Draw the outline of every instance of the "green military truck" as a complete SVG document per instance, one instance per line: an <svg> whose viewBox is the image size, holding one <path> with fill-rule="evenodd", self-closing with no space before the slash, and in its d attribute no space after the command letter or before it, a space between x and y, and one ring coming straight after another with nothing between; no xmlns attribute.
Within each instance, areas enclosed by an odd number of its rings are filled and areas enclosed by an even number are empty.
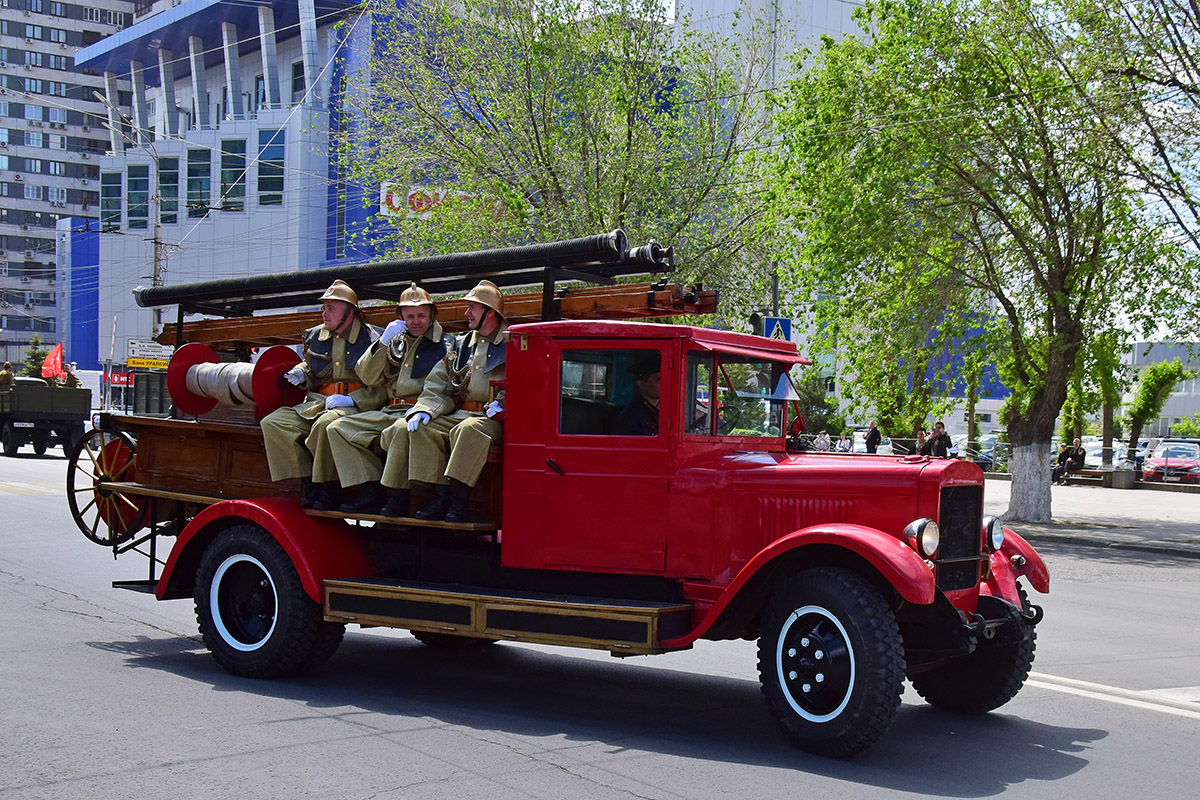
<svg viewBox="0 0 1200 800"><path fill-rule="evenodd" d="M44 454L50 446L61 445L66 454L82 436L91 411L91 393L89 389L53 387L39 378L17 377L15 385L0 387L0 433L4 456L13 457L22 445L31 443L38 456Z"/></svg>

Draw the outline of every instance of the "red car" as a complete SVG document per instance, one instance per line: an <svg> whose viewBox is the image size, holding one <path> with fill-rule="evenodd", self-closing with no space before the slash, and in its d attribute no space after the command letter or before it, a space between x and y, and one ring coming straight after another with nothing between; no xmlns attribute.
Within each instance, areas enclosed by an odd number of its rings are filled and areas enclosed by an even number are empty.
<svg viewBox="0 0 1200 800"><path fill-rule="evenodd" d="M1200 484L1200 445L1187 442L1163 442L1145 461L1143 467L1143 480L1153 482L1171 482Z"/></svg>

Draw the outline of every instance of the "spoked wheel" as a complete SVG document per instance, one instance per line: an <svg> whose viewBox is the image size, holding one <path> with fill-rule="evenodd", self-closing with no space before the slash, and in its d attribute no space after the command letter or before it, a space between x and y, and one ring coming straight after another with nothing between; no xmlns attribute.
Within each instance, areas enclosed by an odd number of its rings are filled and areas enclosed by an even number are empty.
<svg viewBox="0 0 1200 800"><path fill-rule="evenodd" d="M134 482L136 466L136 445L130 437L122 433L112 434L93 429L78 441L70 453L67 474L67 492L69 507L77 526L89 540L105 546L112 546L128 540L146 524L149 502L145 497L132 496L110 486L110 484Z"/></svg>

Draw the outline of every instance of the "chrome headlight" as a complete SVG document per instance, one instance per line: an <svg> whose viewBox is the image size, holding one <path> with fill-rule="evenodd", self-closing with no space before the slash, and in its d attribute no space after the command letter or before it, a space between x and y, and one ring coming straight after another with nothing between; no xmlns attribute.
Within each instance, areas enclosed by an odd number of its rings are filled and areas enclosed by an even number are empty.
<svg viewBox="0 0 1200 800"><path fill-rule="evenodd" d="M937 551L940 541L940 531L936 522L928 518L920 518L909 523L904 530L904 537L912 548L927 557L932 557Z"/></svg>
<svg viewBox="0 0 1200 800"><path fill-rule="evenodd" d="M997 518L993 516L984 517L983 524L983 530L986 546L993 552L1000 550L1004 544L1005 536L1004 528L1002 522Z"/></svg>

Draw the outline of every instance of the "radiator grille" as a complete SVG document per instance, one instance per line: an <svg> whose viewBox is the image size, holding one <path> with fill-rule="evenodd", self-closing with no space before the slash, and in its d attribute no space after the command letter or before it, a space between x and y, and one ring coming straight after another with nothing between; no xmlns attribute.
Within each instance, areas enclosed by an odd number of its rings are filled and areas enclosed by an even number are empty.
<svg viewBox="0 0 1200 800"><path fill-rule="evenodd" d="M982 537L981 531L982 517L982 486L956 486L943 488L940 497L939 515L940 541L937 562L937 584L939 589L946 591L970 588L977 585L980 576Z"/></svg>

